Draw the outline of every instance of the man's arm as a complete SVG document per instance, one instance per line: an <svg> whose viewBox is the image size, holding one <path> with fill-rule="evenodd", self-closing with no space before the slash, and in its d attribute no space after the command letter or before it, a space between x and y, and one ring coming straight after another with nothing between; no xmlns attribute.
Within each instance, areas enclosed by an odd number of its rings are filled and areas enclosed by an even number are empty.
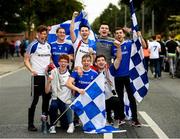
<svg viewBox="0 0 180 139"><path fill-rule="evenodd" d="M81 94L84 94L85 93L84 89L81 89L77 87L73 84L75 79L71 77L70 76L66 83L66 86L72 90L73 90Z"/></svg>
<svg viewBox="0 0 180 139"><path fill-rule="evenodd" d="M30 54L26 53L25 52L24 60L24 64L28 70L32 73L33 76L36 76L37 74L37 72L33 70L31 65L30 62Z"/></svg>
<svg viewBox="0 0 180 139"><path fill-rule="evenodd" d="M138 31L137 34L138 38L139 37L143 48L147 48L146 42L145 41L140 31Z"/></svg>
<svg viewBox="0 0 180 139"><path fill-rule="evenodd" d="M74 32L74 25L75 19L78 14L79 13L75 11L73 14L70 26L70 31L71 41L74 43L76 40L76 36Z"/></svg>
<svg viewBox="0 0 180 139"><path fill-rule="evenodd" d="M116 70L119 68L122 58L121 45L121 43L119 41L115 40L114 43L117 48L117 52L115 61L114 62L114 66Z"/></svg>
<svg viewBox="0 0 180 139"><path fill-rule="evenodd" d="M47 82L45 86L45 93L48 94L49 93L51 88L51 84L52 78L50 77L48 77Z"/></svg>

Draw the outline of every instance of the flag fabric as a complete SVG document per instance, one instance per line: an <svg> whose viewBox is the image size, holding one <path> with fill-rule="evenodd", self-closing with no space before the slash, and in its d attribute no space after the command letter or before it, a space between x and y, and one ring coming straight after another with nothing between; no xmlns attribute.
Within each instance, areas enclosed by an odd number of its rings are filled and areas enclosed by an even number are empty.
<svg viewBox="0 0 180 139"><path fill-rule="evenodd" d="M80 119L83 125L83 129L85 133L102 133L117 132L121 130L115 128L111 126L106 126L106 118L105 103L105 99L104 88L105 77L103 73L100 73L93 82L92 82L87 86L85 90L85 94L81 95L80 95L72 102L71 107L76 113L77 115Z"/></svg>
<svg viewBox="0 0 180 139"><path fill-rule="evenodd" d="M90 25L88 21L88 17L86 12L85 11L81 11L77 17L75 19L74 31L76 35L77 38L81 38L81 36L79 34L79 29L80 25L87 25L90 29L89 41L89 45L92 46L96 44L95 41L95 36L92 30L91 31ZM49 31L48 38L48 42L50 43L56 41L57 38L56 33L56 29L60 27L64 28L66 33L66 40L71 43L73 42L71 42L70 33L70 26L71 20L70 20L63 22L63 23L51 26L51 30Z"/></svg>
<svg viewBox="0 0 180 139"><path fill-rule="evenodd" d="M130 104L127 93L128 92L124 91L124 113L126 117L127 120L130 120L132 118L132 114L130 106Z"/></svg>
<svg viewBox="0 0 180 139"><path fill-rule="evenodd" d="M137 19L135 13L135 11L133 5L133 0L130 0L130 8L132 23L133 41L131 52L131 56L129 68L130 78L130 83L133 93L134 96L138 102L141 102L143 98L147 93L148 92L149 84L147 73L144 66L144 57L141 43L140 39L137 35L138 27Z"/></svg>

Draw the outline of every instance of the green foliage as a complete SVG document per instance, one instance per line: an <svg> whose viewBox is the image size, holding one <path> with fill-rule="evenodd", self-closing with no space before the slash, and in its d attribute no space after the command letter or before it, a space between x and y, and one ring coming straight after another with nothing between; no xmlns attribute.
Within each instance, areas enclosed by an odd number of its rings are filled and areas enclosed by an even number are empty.
<svg viewBox="0 0 180 139"><path fill-rule="evenodd" d="M23 21L23 20L20 14L21 14L21 5L23 4L23 0L1 0L0 3L0 30L3 31L20 32L25 29L25 26L22 21Z"/></svg>
<svg viewBox="0 0 180 139"><path fill-rule="evenodd" d="M178 20L169 20L172 15L180 15L180 10L179 6L180 4L180 0L165 0L167 1L161 0L153 0L155 1L149 0L133 0L134 5L137 18L140 29L142 28L142 5L144 2L144 16L145 18L144 23L145 31L146 35L150 35L152 30L152 12L154 9L154 17L155 33L161 33L165 34L169 31L176 29L180 29L178 26L180 23ZM96 30L100 24L101 21L104 20L110 25L110 30L113 31L115 27L115 23L117 26L121 26L125 25L125 19L124 21L125 14L124 10L125 12L124 5L128 6L127 7L127 17L126 19L127 23L127 27L130 27L131 23L129 7L129 0L119 0L119 4L121 8L121 10L117 10L111 5L108 6L104 11L95 21L92 25ZM110 11L109 8L113 8Z"/></svg>
<svg viewBox="0 0 180 139"><path fill-rule="evenodd" d="M97 33L98 33L99 28L102 23L104 23L108 24L111 32L113 33L116 27L120 26L124 26L124 18L123 14L115 5L111 4L109 4L109 5L98 18L94 21L92 25L92 29Z"/></svg>
<svg viewBox="0 0 180 139"><path fill-rule="evenodd" d="M51 25L63 22L67 20L70 20L72 15L73 11L81 11L83 8L82 3L81 3L76 0L0 0L0 29L1 31L14 32L21 32L25 30L31 31L32 25L34 24L36 28L39 24Z"/></svg>

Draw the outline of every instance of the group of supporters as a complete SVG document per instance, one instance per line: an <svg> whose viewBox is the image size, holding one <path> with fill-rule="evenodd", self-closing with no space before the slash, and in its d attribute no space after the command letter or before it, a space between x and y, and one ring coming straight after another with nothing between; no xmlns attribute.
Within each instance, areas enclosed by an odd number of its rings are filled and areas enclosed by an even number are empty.
<svg viewBox="0 0 180 139"><path fill-rule="evenodd" d="M0 60L1 58L4 59L8 59L10 54L12 61L14 58L14 56L20 57L18 56L24 56L25 51L29 43L28 39L25 39L21 41L22 40L16 39L15 41L13 40L8 40L8 38L4 38L0 39Z"/></svg>
<svg viewBox="0 0 180 139"><path fill-rule="evenodd" d="M109 37L109 25L102 23L99 29L99 35L97 36L95 45L91 45L88 38L90 33L90 28L85 25L80 25L79 31L81 39L77 38L74 32L74 23L75 19L78 15L78 13L74 11L72 18L70 29L70 34L72 43L66 42L65 38L66 36L65 29L60 27L56 31L57 39L58 40L50 44L47 41L48 28L41 24L37 29L37 39L30 44L27 49L24 60L25 65L32 74L31 87L31 93L32 101L28 110L28 131L37 131L37 129L34 125L34 118L36 106L41 95L42 97L42 113L41 120L47 120L48 115L50 118L50 126L49 133L56 133L56 128L55 130L59 111L61 115L60 120L61 127L66 128L68 133L74 133L75 125L79 123L79 119L71 109L68 109L69 106L76 97L85 93L84 89L97 77L99 73L103 72L106 78L106 87L105 91L106 97L106 108L107 124L111 124L117 128L122 124L125 123L124 104L124 91L126 91L130 102L130 107L132 112L131 121L132 125L137 126L141 125L137 116L137 108L136 101L130 88L129 69L130 56L132 44L132 40L125 40L125 34L127 29L118 27L115 31L115 38ZM144 47L146 44L142 37L140 32L137 33ZM112 111L114 112L114 116L112 118Z"/></svg>
<svg viewBox="0 0 180 139"><path fill-rule="evenodd" d="M147 72L148 70L148 65L150 66L150 70L154 78L156 78L160 79L162 75L161 74L162 70L163 71L169 72L170 76L175 79L175 75L178 76L178 72L180 72L180 71L176 70L177 69L176 66L178 66L178 59L180 50L179 46L180 46L179 42L174 40L174 35L169 35L168 39L167 41L163 41L160 34L152 36L152 39L148 40L147 43L146 48L144 48L145 63Z"/></svg>

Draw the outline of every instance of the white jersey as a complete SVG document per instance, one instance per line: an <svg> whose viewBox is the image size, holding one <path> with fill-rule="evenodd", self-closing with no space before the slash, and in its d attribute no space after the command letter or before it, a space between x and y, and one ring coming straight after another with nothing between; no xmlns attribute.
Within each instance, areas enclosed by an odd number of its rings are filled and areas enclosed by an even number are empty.
<svg viewBox="0 0 180 139"><path fill-rule="evenodd" d="M153 42L148 42L148 48L150 52L150 59L158 59L159 57L159 49L161 49L161 47L160 43L156 41L151 41Z"/></svg>
<svg viewBox="0 0 180 139"><path fill-rule="evenodd" d="M43 44L39 42L36 40L34 41L28 46L27 53L30 54L30 62L33 70L37 72L39 76L40 75L45 75L45 71L47 67L50 63L51 53L51 49L50 45L46 42Z"/></svg>
<svg viewBox="0 0 180 139"><path fill-rule="evenodd" d="M76 39L76 40L73 44L74 51L75 53L74 52L75 61L74 61L75 63L75 67L78 66L82 67L82 62L81 64L83 55L90 53L89 52L89 48L90 48L89 44L88 43L84 43L82 40ZM94 51L95 54L95 51L94 48L91 47Z"/></svg>
<svg viewBox="0 0 180 139"><path fill-rule="evenodd" d="M70 74L67 70L65 73L61 74L60 73L58 68L56 68L52 70L51 73L51 74L53 78L52 83L51 81L52 87L52 99L56 99L58 98L65 103L68 103L68 100L70 100L72 95L71 94L71 90L65 85L70 75Z"/></svg>

